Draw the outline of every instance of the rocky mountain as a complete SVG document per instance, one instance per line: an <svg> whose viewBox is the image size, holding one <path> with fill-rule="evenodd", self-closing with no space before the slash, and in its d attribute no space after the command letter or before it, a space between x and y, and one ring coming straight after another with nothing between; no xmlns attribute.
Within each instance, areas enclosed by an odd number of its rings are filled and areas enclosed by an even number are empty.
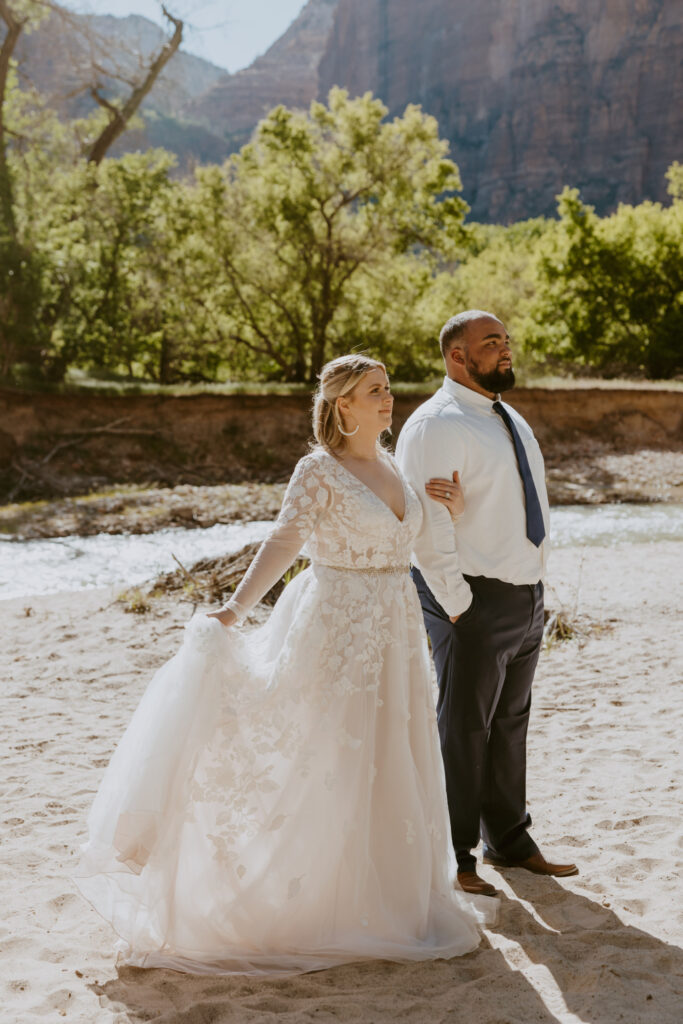
<svg viewBox="0 0 683 1024"><path fill-rule="evenodd" d="M256 123L274 106L281 103L291 107L306 108L318 94L318 65L328 43L338 0L309 0L287 30L268 50L248 67L233 74L225 74L204 94L187 105L185 113L206 125L212 125L223 133L232 147L237 148L247 141Z"/></svg>
<svg viewBox="0 0 683 1024"><path fill-rule="evenodd" d="M605 213L619 203L666 197L664 172L673 159L683 159L683 4L678 0L477 0L339 0L333 27L319 69L319 92L322 96L332 84L344 85L355 95L370 89L384 100L392 114L400 113L409 102L418 103L438 119L442 135L449 139L474 219L508 222L533 215L553 213L555 195L566 183L580 188L583 198Z"/></svg>
<svg viewBox="0 0 683 1024"><path fill-rule="evenodd" d="M145 129L126 133L119 148L163 145L179 154L182 168L196 161L220 160L247 140L257 121L276 103L305 108L314 97L324 98L332 85L344 85L354 96L369 90L383 99L392 115L400 114L408 103L418 103L437 118L460 170L473 219L505 222L555 211L555 196L566 183L580 188L584 198L604 214L619 203L666 198L664 171L674 159L683 160L683 8L682 0L477 0L309 0L286 32L249 67L233 75L180 51L171 61L146 101ZM69 17L58 24L53 20L22 42L21 69L70 113L82 113L93 106L86 89L94 58L110 76L107 86L117 92L116 70L133 74L137 63L161 44L162 30L144 18Z"/></svg>

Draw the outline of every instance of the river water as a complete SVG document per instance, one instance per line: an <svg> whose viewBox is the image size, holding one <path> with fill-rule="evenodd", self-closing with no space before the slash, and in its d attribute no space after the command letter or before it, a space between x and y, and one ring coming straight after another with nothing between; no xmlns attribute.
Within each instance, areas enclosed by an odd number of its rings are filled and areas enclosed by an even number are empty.
<svg viewBox="0 0 683 1024"><path fill-rule="evenodd" d="M199 559L233 553L248 543L259 541L265 536L271 524L267 522L243 522L227 525L220 524L204 530L175 528L144 535L99 535L81 538L76 536L44 540L16 541L6 538L0 539L0 600L4 599L111 586L131 587L177 567L176 557L186 568ZM594 506L581 505L557 507L550 510L553 547L612 545L619 543L647 544L659 540L683 540L683 505L665 504L640 505L615 504Z"/></svg>

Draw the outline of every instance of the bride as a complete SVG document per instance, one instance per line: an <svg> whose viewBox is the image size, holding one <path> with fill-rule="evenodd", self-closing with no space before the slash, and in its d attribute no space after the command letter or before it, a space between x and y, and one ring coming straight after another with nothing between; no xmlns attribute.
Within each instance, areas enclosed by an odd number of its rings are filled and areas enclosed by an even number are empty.
<svg viewBox="0 0 683 1024"><path fill-rule="evenodd" d="M411 545L422 519L421 503L377 438L390 426L393 401L384 365L362 355L337 358L323 368L313 410L317 446L296 465L277 521L231 600L219 612L191 619L182 648L153 678L114 754L94 802L76 881L83 894L116 930L125 962L144 967L163 966L196 973L267 973L308 971L365 958L415 960L452 957L472 950L479 942L478 927L495 913L495 901L456 893L442 766L431 687L431 668L419 601L408 571ZM312 565L289 582L265 626L244 632L238 625L293 562L305 543ZM455 515L463 509L457 483L432 480L426 492Z"/></svg>

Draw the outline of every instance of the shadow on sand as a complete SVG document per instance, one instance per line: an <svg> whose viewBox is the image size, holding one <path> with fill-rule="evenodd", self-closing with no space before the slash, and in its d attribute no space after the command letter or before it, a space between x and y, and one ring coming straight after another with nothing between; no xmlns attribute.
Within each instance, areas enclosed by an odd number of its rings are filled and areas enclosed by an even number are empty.
<svg viewBox="0 0 683 1024"><path fill-rule="evenodd" d="M127 1015L117 1019L133 1022L151 1021L161 1024L249 1024L309 1022L355 1024L394 1024L398 1021L414 1024L436 1024L441 1021L497 1024L560 1024L524 976L509 966L500 952L492 948L485 937L479 949L457 959L405 964L377 961L347 965L314 973L285 978L203 977L178 974L172 971L119 968L118 977L101 986L90 986L109 1010Z"/></svg>
<svg viewBox="0 0 683 1024"><path fill-rule="evenodd" d="M517 899L510 901L499 932L518 943L533 966L523 968L526 975L550 976L568 1012L586 1024L656 1024L681 1024L683 1009L683 950L641 929L625 923L597 897L593 898L573 891L554 878L533 876L521 871L507 870L502 873Z"/></svg>
<svg viewBox="0 0 683 1024"><path fill-rule="evenodd" d="M507 870L503 875L518 899L503 898L498 935L511 944L506 957L484 937L477 951L453 960L405 964L366 962L293 977L261 978L184 975L166 970L120 967L117 978L93 988L103 1007L123 1015L120 1019L132 1022L151 1021L161 1024L254 1024L258 1022L334 1022L374 1024L458 1022L477 1024L555 1024L578 1019L587 1024L680 1024L683 993L683 950L628 924L601 903L563 887L558 881Z"/></svg>

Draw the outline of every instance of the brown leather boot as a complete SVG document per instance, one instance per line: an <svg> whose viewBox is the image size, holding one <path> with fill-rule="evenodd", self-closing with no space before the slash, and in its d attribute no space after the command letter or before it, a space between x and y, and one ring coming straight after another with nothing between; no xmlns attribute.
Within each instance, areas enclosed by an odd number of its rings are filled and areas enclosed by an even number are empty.
<svg viewBox="0 0 683 1024"><path fill-rule="evenodd" d="M492 884L479 877L475 870L457 872L457 878L460 888L467 893L492 897L497 895L497 890Z"/></svg>
<svg viewBox="0 0 683 1024"><path fill-rule="evenodd" d="M548 862L539 850L529 857L519 860L511 859L492 853L486 853L483 857L483 863L500 868L518 867L536 874L557 877L564 877L578 874L578 867L574 864L556 864Z"/></svg>

